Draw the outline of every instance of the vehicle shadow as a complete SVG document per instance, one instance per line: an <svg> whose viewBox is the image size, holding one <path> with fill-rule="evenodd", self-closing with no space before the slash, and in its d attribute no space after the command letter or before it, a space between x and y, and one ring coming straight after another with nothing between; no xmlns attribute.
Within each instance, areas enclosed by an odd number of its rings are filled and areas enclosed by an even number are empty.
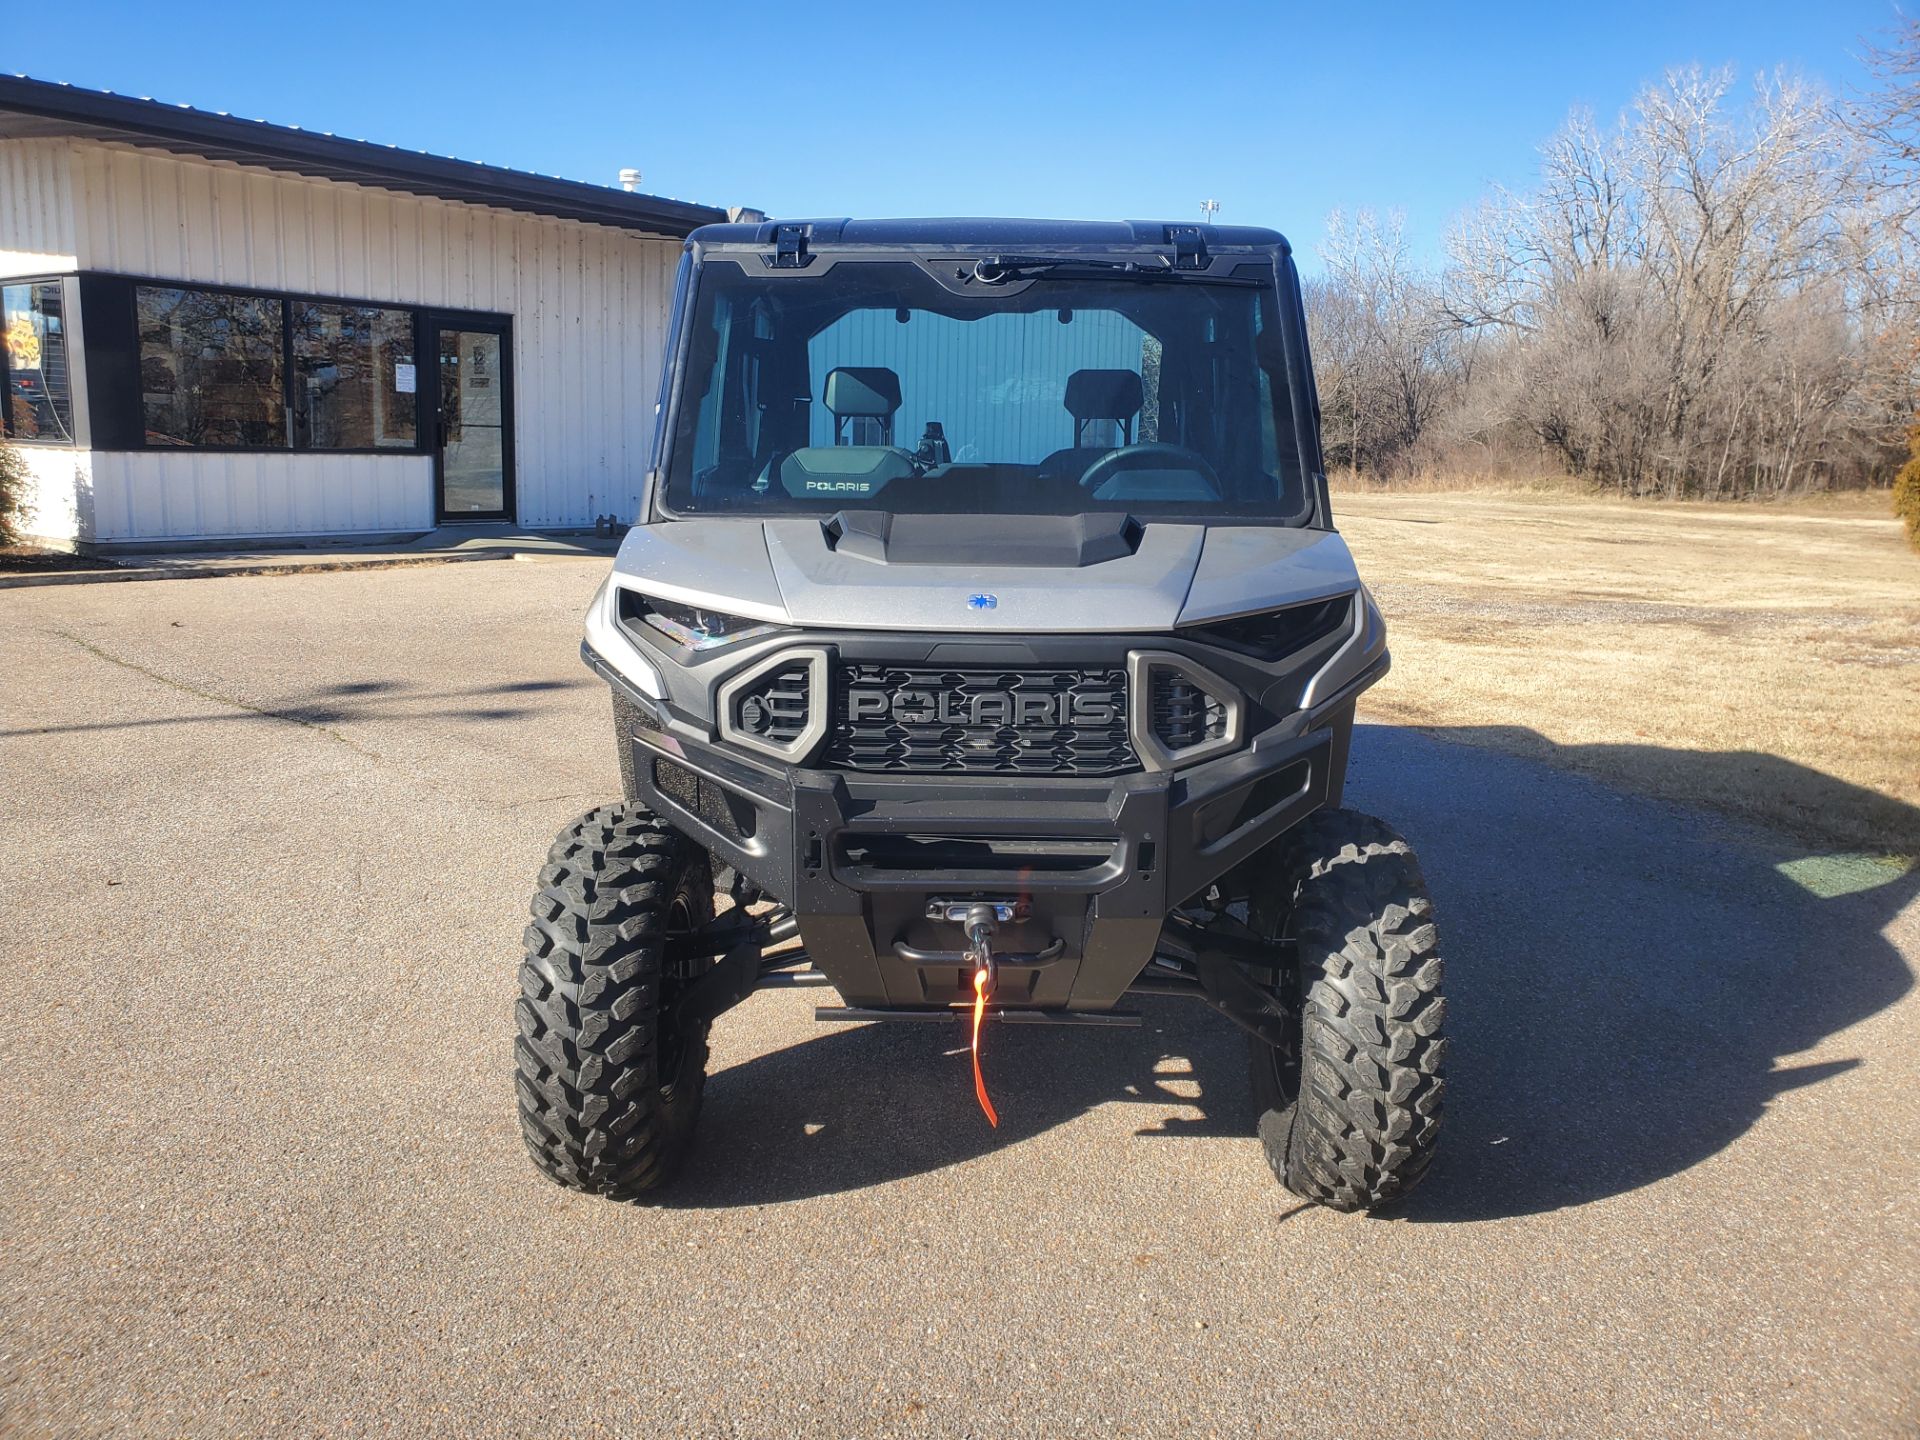
<svg viewBox="0 0 1920 1440"><path fill-rule="evenodd" d="M1783 1092L1816 1084L1863 1063L1851 1051L1806 1061L1793 1058L1894 1003L1913 986L1913 973L1885 930L1920 891L1920 874L1885 862L1834 855L1769 831L1618 792L1567 770L1624 758L1707 782L1732 776L1891 816L1906 833L1920 833L1920 811L1776 757L1654 750L1636 757L1560 749L1531 731L1411 731L1370 725L1357 731L1349 803L1388 815L1416 846L1437 899L1449 996L1448 1118L1436 1167L1400 1212L1411 1221L1477 1221L1546 1212L1631 1191L1685 1170L1736 1142Z"/></svg>
<svg viewBox="0 0 1920 1440"><path fill-rule="evenodd" d="M710 1077L695 1151L682 1175L655 1203L690 1208L755 1205L853 1190L951 1166L1041 1134L1109 1101L1154 1106L1135 1132L1138 1136L1251 1135L1245 1044L1238 1029L1195 1001L1146 996L1127 1004L1143 1017L1140 1028L988 1026L982 1060L1001 1124L991 1128L974 1099L964 1024L897 1022L839 1028L783 1050L762 1054ZM810 992L831 1003L833 991Z"/></svg>
<svg viewBox="0 0 1920 1440"><path fill-rule="evenodd" d="M1359 727L1347 803L1390 819L1417 848L1437 898L1450 1004L1449 1102L1439 1159L1423 1187L1394 1213L1413 1222L1488 1220L1550 1211L1622 1194L1686 1170L1738 1140L1781 1092L1817 1083L1862 1063L1850 1053L1808 1062L1791 1058L1892 1004L1912 987L1913 973L1883 930L1920 891L1920 872L1820 855L1770 832L1622 793L1516 750L1552 751L1538 736L1472 734L1473 745L1394 727ZM1233 1025L1192 1001L1142 1001L1140 1030L993 1030L987 1064L1003 1125L991 1131L974 1106L960 1026L874 1025L834 1031L714 1074L695 1158L661 1204L695 1207L758 1204L860 1188L950 1165L1037 1135L1103 1103L1147 1100L1183 1108L1141 1133L1245 1135L1248 1166L1265 1168L1253 1137L1245 1042ZM1803 787L1816 778L1837 803L1898 804L1772 757L1737 756L1741 768ZM1662 765L1726 767L1731 757L1663 752Z"/></svg>

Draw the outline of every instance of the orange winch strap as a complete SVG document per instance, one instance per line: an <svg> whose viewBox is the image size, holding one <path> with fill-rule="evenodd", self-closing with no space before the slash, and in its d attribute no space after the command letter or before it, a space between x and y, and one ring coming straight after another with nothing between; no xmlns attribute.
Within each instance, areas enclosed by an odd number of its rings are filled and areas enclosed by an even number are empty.
<svg viewBox="0 0 1920 1440"><path fill-rule="evenodd" d="M972 1023L972 1053L973 1073L977 1099L992 1126L998 1128L998 1118L985 1087L979 1056L980 1034L986 1001L987 969L983 966L975 971L973 983L975 993Z"/></svg>

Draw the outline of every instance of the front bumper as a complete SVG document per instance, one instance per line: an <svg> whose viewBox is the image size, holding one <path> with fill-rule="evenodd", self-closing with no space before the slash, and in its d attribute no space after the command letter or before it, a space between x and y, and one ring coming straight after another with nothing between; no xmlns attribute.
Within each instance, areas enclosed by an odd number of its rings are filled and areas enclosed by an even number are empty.
<svg viewBox="0 0 1920 1440"><path fill-rule="evenodd" d="M983 896L1016 898L1024 916L1004 927L997 946L1034 959L1001 967L996 998L1006 1008L1111 1009L1151 958L1166 914L1320 807L1340 802L1355 696L1386 671L1385 655L1335 695L1256 734L1237 753L1176 771L1144 771L1102 779L859 774L771 765L693 738L658 701L640 694L588 646L582 657L628 700L640 720L629 737L637 796L750 880L793 907L810 956L851 1006L921 1009L964 1001L971 994L968 968L953 958L965 946L958 924L926 918L929 898Z"/></svg>

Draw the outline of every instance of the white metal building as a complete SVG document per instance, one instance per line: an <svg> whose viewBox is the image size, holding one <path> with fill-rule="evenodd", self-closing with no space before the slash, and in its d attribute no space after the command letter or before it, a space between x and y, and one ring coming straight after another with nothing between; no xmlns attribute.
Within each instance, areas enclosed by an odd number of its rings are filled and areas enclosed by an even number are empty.
<svg viewBox="0 0 1920 1440"><path fill-rule="evenodd" d="M727 218L721 210L22 78L0 76L0 299L4 304L5 429L39 482L29 533L90 548L248 537L373 536L423 532L442 522L495 520L531 527L590 527L601 514L631 519L651 450L655 396L680 239L697 225Z"/></svg>

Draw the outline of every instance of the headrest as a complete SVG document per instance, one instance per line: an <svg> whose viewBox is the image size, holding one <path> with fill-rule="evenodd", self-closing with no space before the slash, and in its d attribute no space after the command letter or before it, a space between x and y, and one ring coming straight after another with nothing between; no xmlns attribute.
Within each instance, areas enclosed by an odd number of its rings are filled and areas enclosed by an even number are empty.
<svg viewBox="0 0 1920 1440"><path fill-rule="evenodd" d="M1072 372L1066 383L1064 405L1076 421L1100 419L1121 421L1127 419L1141 410L1143 403L1143 386L1138 372L1122 369L1084 369Z"/></svg>
<svg viewBox="0 0 1920 1440"><path fill-rule="evenodd" d="M890 418L901 405L900 380L892 370L882 367L837 367L829 372L825 381L824 402L829 412L837 418Z"/></svg>

